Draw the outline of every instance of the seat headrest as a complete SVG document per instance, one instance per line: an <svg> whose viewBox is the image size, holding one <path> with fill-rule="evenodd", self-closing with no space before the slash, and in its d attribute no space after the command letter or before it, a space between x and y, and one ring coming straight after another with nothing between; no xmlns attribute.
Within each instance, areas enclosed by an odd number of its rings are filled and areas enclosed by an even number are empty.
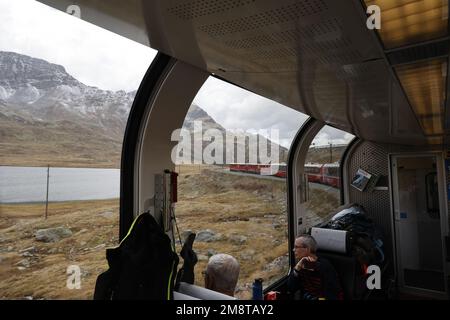
<svg viewBox="0 0 450 320"><path fill-rule="evenodd" d="M175 291L174 290L173 296L174 300L201 300L195 297L191 296Z"/></svg>
<svg viewBox="0 0 450 320"><path fill-rule="evenodd" d="M311 235L316 241L317 245L317 249L346 254L348 251L348 236L347 231L321 228L312 227L311 231Z"/></svg>
<svg viewBox="0 0 450 320"><path fill-rule="evenodd" d="M226 295L218 292L201 287L183 282L181 282L179 288L178 292L187 295L200 299L205 300L237 300L237 298Z"/></svg>

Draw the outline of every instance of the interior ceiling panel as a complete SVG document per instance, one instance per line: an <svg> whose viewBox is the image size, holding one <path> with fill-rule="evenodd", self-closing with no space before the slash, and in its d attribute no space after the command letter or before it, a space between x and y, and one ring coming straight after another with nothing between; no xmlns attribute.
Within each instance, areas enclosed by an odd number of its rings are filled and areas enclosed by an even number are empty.
<svg viewBox="0 0 450 320"><path fill-rule="evenodd" d="M137 41L223 78L256 93L279 102L338 128L351 132L366 140L391 143L424 144L439 141L438 137L429 135L429 122L416 114L417 108L412 105L415 100L407 96L410 92L400 82L396 67L430 57L448 59L448 13L448 0L350 0L346 1L326 0L173 0L135 1L41 0L63 11L70 3L79 5L84 19ZM377 4L381 7L382 27L378 33L366 27L365 5ZM449 134L448 122L442 121L441 135ZM448 111L444 105L448 90L441 102L443 119ZM412 91L433 93L429 89L415 87Z"/></svg>
<svg viewBox="0 0 450 320"><path fill-rule="evenodd" d="M396 72L416 115L417 116L425 134L428 136L442 136L444 133L444 120L445 80L447 69L447 59L438 59L436 60L429 60L421 62L403 65L399 66L395 68Z"/></svg>
<svg viewBox="0 0 450 320"><path fill-rule="evenodd" d="M385 48L388 49L425 41L443 37L448 35L448 0L365 0L365 5L376 5L380 7L382 15L382 27L379 33Z"/></svg>
<svg viewBox="0 0 450 320"><path fill-rule="evenodd" d="M413 63L422 60L448 56L450 45L448 39L443 39L445 40L435 42L427 43L419 45L408 47L401 50L394 50L387 53L387 58L391 65L396 65L400 64Z"/></svg>

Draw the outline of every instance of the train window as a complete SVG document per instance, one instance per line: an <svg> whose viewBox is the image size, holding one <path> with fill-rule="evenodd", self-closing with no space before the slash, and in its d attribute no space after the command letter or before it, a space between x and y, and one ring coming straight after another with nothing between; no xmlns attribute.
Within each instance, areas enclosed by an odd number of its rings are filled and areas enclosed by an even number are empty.
<svg viewBox="0 0 450 320"><path fill-rule="evenodd" d="M313 140L307 154L304 169L305 180L304 180L306 193L305 214L303 221L305 231L310 227L322 222L328 217L331 212L341 205L340 200L340 163L341 157L349 142L353 139L353 135L326 125L316 136Z"/></svg>
<svg viewBox="0 0 450 320"><path fill-rule="evenodd" d="M251 298L251 286L254 278L263 278L264 287L286 275L289 267L288 254L286 199L286 164L288 151L296 133L308 117L277 103L210 76L195 98L184 121L183 128L186 132L183 136L190 140L186 145L180 140L178 144L176 166L179 176L179 196L176 208L176 214L181 236L190 230L197 233L194 249L198 255L195 280L197 285L204 286L202 274L210 256L219 253L231 254L239 261L241 268L236 296L242 299Z"/></svg>
<svg viewBox="0 0 450 320"><path fill-rule="evenodd" d="M136 91L156 52L148 48L44 5L36 1L0 1L0 114L0 299L92 299L96 277L108 268L105 258L105 248L118 245L119 185L122 141L129 111Z"/></svg>

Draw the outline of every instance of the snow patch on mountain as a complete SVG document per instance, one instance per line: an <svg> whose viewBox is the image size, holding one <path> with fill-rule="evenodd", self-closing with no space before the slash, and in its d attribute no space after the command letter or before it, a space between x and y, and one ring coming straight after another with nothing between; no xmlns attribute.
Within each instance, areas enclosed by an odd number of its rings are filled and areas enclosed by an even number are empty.
<svg viewBox="0 0 450 320"><path fill-rule="evenodd" d="M9 100L15 103L22 103L31 104L38 100L40 98L41 94L40 90L33 86L34 85L27 84L26 85L15 90L13 94L4 100L8 101Z"/></svg>
<svg viewBox="0 0 450 320"><path fill-rule="evenodd" d="M63 120L89 122L93 125L97 125L104 129L118 126L123 129L126 123L128 114L137 91L127 92L122 90L115 92L85 85L68 74L63 66L52 64L46 61L11 52L0 52L0 100L12 110L23 112L27 113L34 118L54 120Z"/></svg>
<svg viewBox="0 0 450 320"><path fill-rule="evenodd" d="M12 95L14 94L14 90L3 88L5 87L0 86L0 99L5 101L7 99Z"/></svg>

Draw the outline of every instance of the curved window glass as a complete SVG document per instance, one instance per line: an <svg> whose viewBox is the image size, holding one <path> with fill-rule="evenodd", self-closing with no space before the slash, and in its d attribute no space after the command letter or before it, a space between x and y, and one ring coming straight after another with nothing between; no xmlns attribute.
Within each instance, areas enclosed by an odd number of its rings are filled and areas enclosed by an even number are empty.
<svg viewBox="0 0 450 320"><path fill-rule="evenodd" d="M264 288L286 275L289 267L288 254L286 199L286 166L288 150L296 133L308 117L282 105L210 76L197 95L186 116L183 127L186 131L184 135L188 142L178 146L177 170L179 174L179 197L176 209L178 225L182 234L192 230L198 235L193 247L199 258L195 271L196 285L205 286L202 274L211 256L217 253L225 253L234 256L240 264L239 282L236 288L236 297L243 299L251 298L251 287L255 278L262 278Z"/></svg>
<svg viewBox="0 0 450 320"><path fill-rule="evenodd" d="M321 129L312 142L308 151L304 167L306 197L307 201L304 205L305 213L303 220L304 231L313 226L325 221L334 210L341 205L340 200L340 188L341 184L340 179L341 158L343 153L354 136L345 132L326 125L325 127Z"/></svg>
<svg viewBox="0 0 450 320"><path fill-rule="evenodd" d="M128 115L137 89L156 52L146 47L34 1L0 1L0 246L0 299L92 299L97 276L108 268L104 248L118 245L120 172L122 142Z"/></svg>

